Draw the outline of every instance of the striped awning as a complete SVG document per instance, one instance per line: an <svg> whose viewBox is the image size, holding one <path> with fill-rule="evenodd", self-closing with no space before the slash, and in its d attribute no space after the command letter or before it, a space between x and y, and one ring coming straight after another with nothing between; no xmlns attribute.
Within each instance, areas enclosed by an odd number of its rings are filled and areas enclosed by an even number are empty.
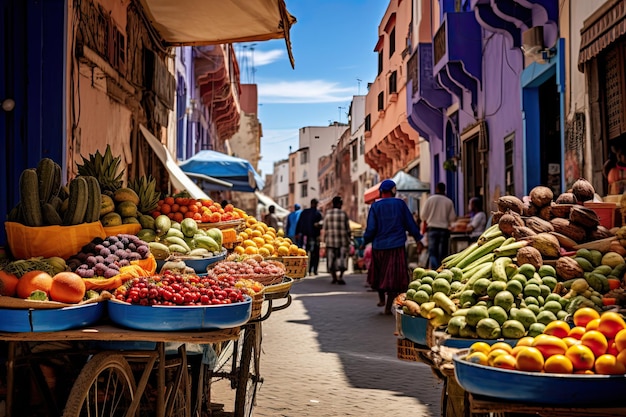
<svg viewBox="0 0 626 417"><path fill-rule="evenodd" d="M595 57L612 43L622 36L626 34L626 3L622 0L609 0L585 21L581 33L581 42L578 65L580 70L582 71L586 62Z"/></svg>

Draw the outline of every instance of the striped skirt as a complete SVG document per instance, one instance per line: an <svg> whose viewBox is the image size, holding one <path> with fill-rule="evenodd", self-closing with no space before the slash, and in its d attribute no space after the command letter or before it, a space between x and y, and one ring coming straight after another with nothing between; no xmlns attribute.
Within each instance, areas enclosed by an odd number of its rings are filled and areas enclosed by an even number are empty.
<svg viewBox="0 0 626 417"><path fill-rule="evenodd" d="M406 291L408 287L409 279L408 267L406 257L406 248L403 246L398 248L383 250L372 250L372 260L368 272L367 281L372 289L398 293Z"/></svg>

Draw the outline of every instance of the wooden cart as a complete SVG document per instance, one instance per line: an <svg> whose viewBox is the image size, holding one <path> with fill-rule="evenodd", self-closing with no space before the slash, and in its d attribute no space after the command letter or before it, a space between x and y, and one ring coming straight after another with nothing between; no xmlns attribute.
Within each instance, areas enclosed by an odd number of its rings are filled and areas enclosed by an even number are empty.
<svg viewBox="0 0 626 417"><path fill-rule="evenodd" d="M291 302L291 296L287 293L268 295L264 314L240 327L209 331L188 331L166 332L129 330L110 324L104 324L82 329L51 332L0 333L0 341L6 342L7 350L6 373L6 417L27 415L72 417L85 416L171 416L178 417L226 415L240 417L251 415L258 385L261 381L260 372L261 324L274 311L286 308ZM228 413L212 408L210 386L213 378L228 378L235 393L234 410ZM66 388L51 389L41 367L52 360L63 363L63 372L59 377L70 382ZM207 346L216 354L216 366L207 366L200 355L187 355L187 344ZM41 409L30 411L33 400L30 395L35 391L42 401ZM286 301L281 305L274 306L273 301L282 298ZM24 382L34 381L34 391Z"/></svg>

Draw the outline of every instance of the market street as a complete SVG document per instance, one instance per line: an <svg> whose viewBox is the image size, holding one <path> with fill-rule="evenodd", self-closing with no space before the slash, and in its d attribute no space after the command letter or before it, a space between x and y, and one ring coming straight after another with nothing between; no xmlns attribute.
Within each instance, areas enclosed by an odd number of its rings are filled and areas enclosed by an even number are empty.
<svg viewBox="0 0 626 417"><path fill-rule="evenodd" d="M345 276L346 286L330 285L330 276L322 272L319 276L305 278L293 284L291 291L293 302L289 308L274 313L263 324L263 351L261 359L261 374L265 380L258 393L254 416L261 417L287 416L292 417L317 416L365 416L372 417L410 414L423 417L440 415L441 383L426 365L397 359L397 354L394 317L380 315L382 309L376 306L377 294L366 290L364 274L350 274ZM320 269L326 268L322 260Z"/></svg>

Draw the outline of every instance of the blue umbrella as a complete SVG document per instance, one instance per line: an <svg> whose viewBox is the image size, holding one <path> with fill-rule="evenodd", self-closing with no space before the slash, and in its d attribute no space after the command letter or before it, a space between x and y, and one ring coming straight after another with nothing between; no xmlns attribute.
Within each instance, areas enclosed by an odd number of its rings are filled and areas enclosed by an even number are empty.
<svg viewBox="0 0 626 417"><path fill-rule="evenodd" d="M202 184L204 188L210 190L226 190L252 192L263 188L264 182L260 175L254 169L250 162L244 159L231 156L219 152L208 150L204 150L199 152L192 157L183 162L179 166L183 172L190 174L197 174L219 179L233 185L232 187L221 184L208 182Z"/></svg>

